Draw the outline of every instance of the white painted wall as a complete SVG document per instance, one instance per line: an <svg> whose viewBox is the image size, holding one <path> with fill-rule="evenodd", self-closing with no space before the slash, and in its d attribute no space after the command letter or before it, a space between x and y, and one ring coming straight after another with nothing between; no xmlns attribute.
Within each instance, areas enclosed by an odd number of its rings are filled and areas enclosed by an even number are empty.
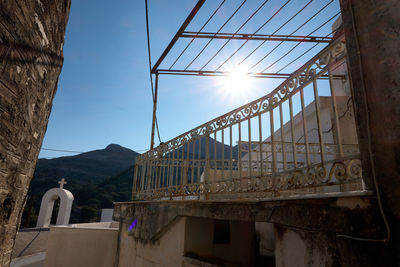
<svg viewBox="0 0 400 267"><path fill-rule="evenodd" d="M91 224L84 227L79 227L79 224L73 227L59 226L51 227L47 244L47 252L44 267L72 267L109 267L114 265L117 253L118 228L111 228L101 227L102 225ZM108 227L110 227L111 223L108 223Z"/></svg>

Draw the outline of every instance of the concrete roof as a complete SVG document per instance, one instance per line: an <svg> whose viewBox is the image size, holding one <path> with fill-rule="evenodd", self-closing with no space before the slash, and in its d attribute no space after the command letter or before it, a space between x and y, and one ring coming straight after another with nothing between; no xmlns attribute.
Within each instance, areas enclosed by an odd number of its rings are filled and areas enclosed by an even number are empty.
<svg viewBox="0 0 400 267"><path fill-rule="evenodd" d="M30 255L46 251L48 234L49 234L49 228L32 228L28 229L23 229L18 232L16 237L15 244L13 250L12 258Z"/></svg>

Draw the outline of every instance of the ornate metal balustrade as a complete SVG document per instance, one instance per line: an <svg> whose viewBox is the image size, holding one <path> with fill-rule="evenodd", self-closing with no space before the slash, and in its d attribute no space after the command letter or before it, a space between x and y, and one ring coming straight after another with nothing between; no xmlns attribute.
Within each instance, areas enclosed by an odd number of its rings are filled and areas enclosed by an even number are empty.
<svg viewBox="0 0 400 267"><path fill-rule="evenodd" d="M362 189L362 174L349 84L346 71L346 51L343 39L337 39L309 61L269 94L199 126L137 157L133 185L133 199L172 199L269 198L308 194L323 194L327 192L342 192ZM340 80L332 78L337 75L344 78ZM322 76L330 78L327 80L318 80Z"/></svg>

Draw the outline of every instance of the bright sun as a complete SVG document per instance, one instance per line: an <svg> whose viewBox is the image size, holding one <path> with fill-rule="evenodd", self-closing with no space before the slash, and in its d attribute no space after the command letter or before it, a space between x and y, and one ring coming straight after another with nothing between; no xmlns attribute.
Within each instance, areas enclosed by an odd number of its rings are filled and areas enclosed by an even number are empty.
<svg viewBox="0 0 400 267"><path fill-rule="evenodd" d="M248 68L245 66L240 66L238 67L233 69L223 80L223 86L226 94L228 94L233 98L241 98L248 93L248 90L251 84L251 79L248 74Z"/></svg>

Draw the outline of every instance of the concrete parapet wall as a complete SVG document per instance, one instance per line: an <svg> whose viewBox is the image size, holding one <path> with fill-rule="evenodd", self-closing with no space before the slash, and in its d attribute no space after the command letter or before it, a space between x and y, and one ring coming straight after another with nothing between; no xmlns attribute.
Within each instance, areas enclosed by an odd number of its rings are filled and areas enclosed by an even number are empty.
<svg viewBox="0 0 400 267"><path fill-rule="evenodd" d="M385 232L381 220L374 198L366 196L355 197L295 200L279 201L162 201L148 201L115 203L114 220L129 224L138 218L138 222L131 234L137 239L146 242L155 241L174 219L180 216L190 216L224 220L236 220L260 222L267 222L282 225L301 227L313 230L335 232L342 234L357 235L368 237L379 237Z"/></svg>
<svg viewBox="0 0 400 267"><path fill-rule="evenodd" d="M77 267L108 267L113 266L116 260L118 239L118 229L114 228L72 227L61 227L52 227L49 234L47 244L47 252L44 267L68 267L72 266Z"/></svg>
<svg viewBox="0 0 400 267"><path fill-rule="evenodd" d="M383 243L373 243L340 237L338 235L348 235L366 238L381 238L384 234L384 228L376 205L376 199L368 196L353 197L276 201L251 201L247 202L223 201L163 201L115 203L114 220L119 221L123 227L121 229L121 241L120 264L124 257L131 257L128 262L135 260L128 252L133 248L122 250L130 244L145 246L155 246L162 243L165 237L185 216L234 221L267 222L274 224L275 230L275 254L278 266L298 266L297 263L304 262L304 266L321 264L327 266L376 266L376 253L379 253L386 263L391 264L392 257ZM129 226L137 218L138 222L130 234L126 233ZM297 260L289 261L284 261L288 256ZM291 255L293 245L297 252ZM372 251L367 254L363 251ZM176 266L174 265L160 265L164 266ZM186 227L191 225L186 223Z"/></svg>
<svg viewBox="0 0 400 267"><path fill-rule="evenodd" d="M118 266L122 267L125 266L181 266L183 261L185 230L185 225L186 221L184 217L180 217L171 224L161 237L155 242L144 243L129 234L128 229L131 223L124 223L120 224L120 244Z"/></svg>

